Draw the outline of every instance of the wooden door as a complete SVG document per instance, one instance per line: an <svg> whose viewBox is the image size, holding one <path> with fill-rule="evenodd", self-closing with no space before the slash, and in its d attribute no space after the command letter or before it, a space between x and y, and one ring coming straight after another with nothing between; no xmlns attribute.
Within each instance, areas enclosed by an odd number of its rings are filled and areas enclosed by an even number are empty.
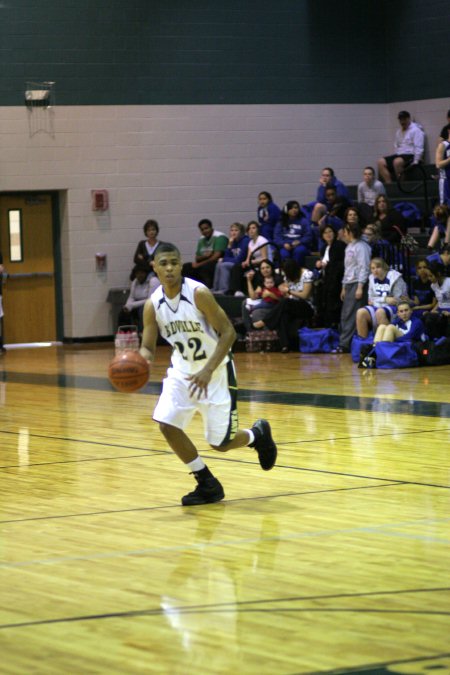
<svg viewBox="0 0 450 675"><path fill-rule="evenodd" d="M56 340L56 322L53 231L52 194L25 194L0 196L0 243L6 275L6 279L3 285L3 306L4 310L3 329L5 343L24 343L52 341ZM10 221L14 218L20 223L20 236L16 233L13 238L18 247L11 251Z"/></svg>

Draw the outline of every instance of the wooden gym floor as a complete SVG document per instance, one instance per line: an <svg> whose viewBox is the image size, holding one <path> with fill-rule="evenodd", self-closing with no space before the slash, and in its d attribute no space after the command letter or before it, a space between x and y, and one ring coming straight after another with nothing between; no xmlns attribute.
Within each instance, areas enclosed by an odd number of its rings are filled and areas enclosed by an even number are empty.
<svg viewBox="0 0 450 675"><path fill-rule="evenodd" d="M105 377L112 346L11 350L0 359L1 543L0 673L4 674L127 673L291 675L295 673L388 672L405 673L450 672L450 502L449 497L450 367L388 371L360 371L347 355L237 354L241 427L249 427L258 416L270 419L279 448L279 463L272 472L261 472L254 451L247 448L220 455L205 446L200 420L192 424L192 436L226 490L224 503L187 509L180 506L180 496L191 489L194 482L168 448L150 416L170 354L161 346L149 386L142 394L114 393Z"/></svg>

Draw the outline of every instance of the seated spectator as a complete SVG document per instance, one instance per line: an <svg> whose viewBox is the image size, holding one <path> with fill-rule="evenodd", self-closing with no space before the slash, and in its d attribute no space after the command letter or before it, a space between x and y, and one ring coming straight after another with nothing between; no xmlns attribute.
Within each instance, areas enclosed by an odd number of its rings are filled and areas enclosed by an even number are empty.
<svg viewBox="0 0 450 675"><path fill-rule="evenodd" d="M420 318L413 314L413 310L408 301L400 301L397 307L397 315L393 318L392 323L379 325L375 333L374 340L374 344L381 341L394 342L394 341L401 342L409 341L418 342L422 342L426 340L425 326Z"/></svg>
<svg viewBox="0 0 450 675"><path fill-rule="evenodd" d="M375 226L380 237L383 241L392 244L399 244L403 235L406 231L406 226L405 219L399 211L391 206L387 198L383 195L379 195L375 201L373 221L370 224L376 225Z"/></svg>
<svg viewBox="0 0 450 675"><path fill-rule="evenodd" d="M154 256L157 249L161 242L158 241L159 227L158 222L153 219L148 219L144 225L143 229L146 239L139 241L134 256L134 266L145 266L148 272L155 276L153 265ZM129 279L134 280L134 267Z"/></svg>
<svg viewBox="0 0 450 675"><path fill-rule="evenodd" d="M251 265L259 264L264 259L268 257L268 242L267 238L261 235L259 225L256 221L250 221L247 226L246 231L248 238L249 238L246 258L241 265L244 271L250 269ZM254 250L256 252L253 256Z"/></svg>
<svg viewBox="0 0 450 675"><path fill-rule="evenodd" d="M390 323L395 315L397 306L400 301L408 300L408 291L407 286L400 272L390 269L386 261L380 258L373 258L370 264L370 269L368 295L368 304L364 307L358 309L356 315L356 326L357 334L363 338L367 337L371 328L375 332L378 325Z"/></svg>
<svg viewBox="0 0 450 675"><path fill-rule="evenodd" d="M268 257L269 251L268 240L259 234L259 224L255 221L250 221L247 226L246 231L249 238L246 257L240 266L232 267L230 280L229 284L231 293L240 296L245 295L247 288L245 278L245 274L252 266L256 266L260 264L262 260Z"/></svg>
<svg viewBox="0 0 450 675"><path fill-rule="evenodd" d="M325 167L322 171L316 196L316 203L314 206L311 216L311 223L318 225L320 219L326 212L326 196L325 192L327 187L335 187L337 195L345 201L347 207L351 202L347 187L340 181L336 177L333 169L329 167Z"/></svg>
<svg viewBox="0 0 450 675"><path fill-rule="evenodd" d="M430 264L429 275L430 273L431 286L437 301L435 306L430 312L426 312L423 316L426 332L431 339L436 339L444 336L448 336L447 330L448 326L448 318L450 315L450 277L446 277L444 266L438 262L434 262Z"/></svg>
<svg viewBox="0 0 450 675"><path fill-rule="evenodd" d="M416 275L412 280L411 285L412 291L413 309L414 313L420 316L426 311L432 310L436 303L436 299L433 290L432 291L429 270L429 263L424 257L416 261Z"/></svg>
<svg viewBox="0 0 450 675"><path fill-rule="evenodd" d="M345 243L337 238L336 232L332 226L326 224L320 227L320 234L325 246L321 259L316 262L316 269L320 272L319 297L317 310L324 326L329 327L337 328L339 324L342 302L340 297L342 280L344 271Z"/></svg>
<svg viewBox="0 0 450 675"><path fill-rule="evenodd" d="M349 353L352 338L356 328L356 316L357 310L366 304L368 280L370 267L371 248L361 237L362 233L359 225L346 223L343 228L344 240L347 244L345 251L344 264L344 273L342 281L341 299L343 303L341 313L339 345L335 351L337 353Z"/></svg>
<svg viewBox="0 0 450 675"><path fill-rule="evenodd" d="M396 131L394 146L395 154L383 157L378 160L378 169L379 177L384 183L388 184L400 177L406 167L419 163L423 160L425 135L421 127L411 120L410 112L405 111L400 111L398 117L400 128Z"/></svg>
<svg viewBox="0 0 450 675"><path fill-rule="evenodd" d="M137 265L133 271L133 280L131 284L129 296L125 304L119 313L118 320L118 326L127 325L136 325L139 333L142 333L143 327L143 312L145 303L152 293L160 284L158 278L148 272L148 267L145 265Z"/></svg>
<svg viewBox="0 0 450 675"><path fill-rule="evenodd" d="M319 220L318 224L319 228L325 224L330 225L337 231L341 230L344 224L346 214L352 208L358 216L359 221L359 215L357 209L354 207L349 207L349 203L347 199L337 194L336 188L331 186L326 188L325 193L325 212ZM318 232L313 224L312 226L314 231Z"/></svg>
<svg viewBox="0 0 450 675"><path fill-rule="evenodd" d="M441 240L444 240L444 244L449 244L450 240L450 214L447 206L443 204L435 205L431 219L431 234L427 246L429 249L439 248L439 244Z"/></svg>
<svg viewBox="0 0 450 675"><path fill-rule="evenodd" d="M261 191L258 196L258 206L257 215L261 236L265 237L268 241L273 241L275 227L280 218L281 212L279 207L273 202L272 195L266 191Z"/></svg>
<svg viewBox="0 0 450 675"><path fill-rule="evenodd" d="M232 270L236 265L241 270L241 265L246 258L249 239L245 232L245 226L240 223L233 223L230 227L230 233L228 243L222 258L218 260L215 268L213 286L213 293L228 293L230 290L230 281Z"/></svg>
<svg viewBox="0 0 450 675"><path fill-rule="evenodd" d="M439 190L440 198L440 203L450 207L450 139L443 140L437 145L435 156L435 163L440 172Z"/></svg>
<svg viewBox="0 0 450 675"><path fill-rule="evenodd" d="M301 324L308 322L314 315L313 298L313 272L305 268L300 268L294 259L286 259L283 265L286 281L279 286L285 297L273 307L266 315L263 320L253 321L253 327L257 329L266 328L277 331L280 339L281 351L285 353L289 351L292 328L295 334Z"/></svg>
<svg viewBox="0 0 450 675"><path fill-rule="evenodd" d="M300 267L303 265L305 257L311 251L312 239L312 233L308 220L302 211L298 201L292 200L287 202L282 211L281 218L275 229L274 238L276 243L279 247L282 260L293 258Z"/></svg>
<svg viewBox="0 0 450 675"><path fill-rule="evenodd" d="M198 242L196 252L195 261L191 263L184 263L182 271L183 276L194 279L203 283L210 289L213 284L214 274L217 261L223 256L228 244L228 237L223 233L214 229L211 220L205 218L199 221L198 226L202 234Z"/></svg>
<svg viewBox="0 0 450 675"><path fill-rule="evenodd" d="M283 294L279 287L275 275L264 277L262 288L253 289L250 278L248 278L249 294L249 298L245 302L242 309L242 316L245 327L247 331L251 330L253 322L263 319L273 306L283 298Z"/></svg>
<svg viewBox="0 0 450 675"><path fill-rule="evenodd" d="M440 252L435 252L429 255L426 259L429 265L432 263L437 262L443 265L444 269L444 276L450 277L450 244L445 244Z"/></svg>
<svg viewBox="0 0 450 675"><path fill-rule="evenodd" d="M247 294L249 298L253 298L253 291L254 291L260 294L262 290L264 279L268 277L273 277L275 280L275 285L278 286L282 283L283 277L279 274L277 274L274 263L270 259L266 258L261 261L258 269L251 268L245 275Z"/></svg>
<svg viewBox="0 0 450 675"><path fill-rule="evenodd" d="M362 219L367 223L371 221L373 213L373 209L377 195L386 195L385 188L382 182L376 179L374 167L366 166L363 171L363 181L358 185L357 194L358 209L359 209Z"/></svg>

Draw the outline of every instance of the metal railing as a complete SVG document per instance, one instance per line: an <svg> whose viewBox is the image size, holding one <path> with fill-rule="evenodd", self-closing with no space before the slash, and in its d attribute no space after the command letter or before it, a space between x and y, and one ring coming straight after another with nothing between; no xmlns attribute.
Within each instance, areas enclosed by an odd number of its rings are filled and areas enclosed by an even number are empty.
<svg viewBox="0 0 450 675"><path fill-rule="evenodd" d="M414 194L420 190L423 190L423 196L425 205L424 218L428 219L431 213L431 210L429 202L428 183L428 178L426 170L422 163L411 164L406 167L401 174L397 177L396 182L399 191L406 195ZM415 183L406 187L407 178L408 178L407 174L410 173L412 169L419 171L421 178L416 180L409 180L408 183Z"/></svg>

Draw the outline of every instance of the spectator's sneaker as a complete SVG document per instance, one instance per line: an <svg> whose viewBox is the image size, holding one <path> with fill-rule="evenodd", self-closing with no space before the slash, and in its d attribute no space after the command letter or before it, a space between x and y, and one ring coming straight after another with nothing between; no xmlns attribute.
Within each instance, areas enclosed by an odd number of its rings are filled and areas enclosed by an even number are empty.
<svg viewBox="0 0 450 675"><path fill-rule="evenodd" d="M182 497L181 502L183 506L190 506L218 502L224 498L224 491L220 482L213 476L199 482L195 490Z"/></svg>
<svg viewBox="0 0 450 675"><path fill-rule="evenodd" d="M271 470L275 464L277 456L277 447L274 442L272 437L270 423L264 419L259 419L253 424L252 428L255 438L254 442L249 446L255 448L258 454L260 464L263 470Z"/></svg>

